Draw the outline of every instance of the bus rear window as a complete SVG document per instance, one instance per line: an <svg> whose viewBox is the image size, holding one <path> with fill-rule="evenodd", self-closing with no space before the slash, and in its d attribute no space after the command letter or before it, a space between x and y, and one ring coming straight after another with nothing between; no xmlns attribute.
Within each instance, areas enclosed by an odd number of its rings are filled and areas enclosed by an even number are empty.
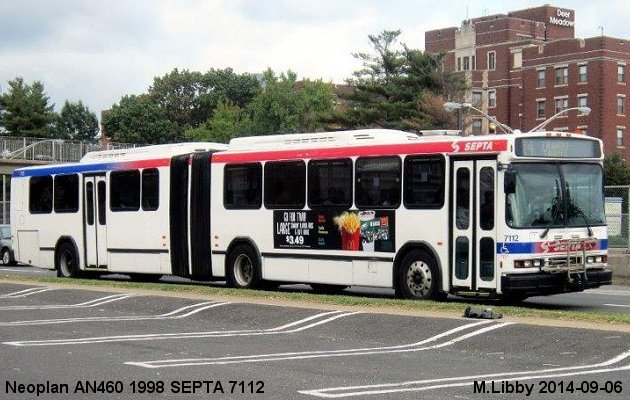
<svg viewBox="0 0 630 400"><path fill-rule="evenodd" d="M264 201L266 207L271 209L282 208L294 208L299 209L303 208L305 204L306 180L306 168L304 161L282 161L280 162L269 162L265 164L264 173L264 178L265 196Z"/></svg>
<svg viewBox="0 0 630 400"><path fill-rule="evenodd" d="M29 210L31 214L51 213L53 208L53 178L50 176L42 176L40 177L31 177L29 184Z"/></svg>
<svg viewBox="0 0 630 400"><path fill-rule="evenodd" d="M401 180L401 162L399 157L374 157L372 158L359 158L356 162L356 184L355 202L358 208L397 208L400 204Z"/></svg>
<svg viewBox="0 0 630 400"><path fill-rule="evenodd" d="M309 162L308 167L308 202L310 208L323 206L351 208L352 203L352 162L349 158L339 160L314 160Z"/></svg>
<svg viewBox="0 0 630 400"><path fill-rule="evenodd" d="M78 175L74 174L69 175L59 175L54 177L54 211L57 213L73 213L78 211L79 207L79 184Z"/></svg>
<svg viewBox="0 0 630 400"><path fill-rule="evenodd" d="M441 208L444 203L445 165L444 158L438 157L429 157L409 156L405 159L404 178L405 182L404 189L404 204L406 208L413 209L430 209Z"/></svg>
<svg viewBox="0 0 630 400"><path fill-rule="evenodd" d="M260 163L253 163L251 164L238 164L226 165L224 171L224 205L226 209L257 209L261 207L262 199L262 167Z"/></svg>
<svg viewBox="0 0 630 400"><path fill-rule="evenodd" d="M122 211L138 211L140 207L140 174L138 170L132 170L128 171L115 171L110 174L110 209L115 212Z"/></svg>

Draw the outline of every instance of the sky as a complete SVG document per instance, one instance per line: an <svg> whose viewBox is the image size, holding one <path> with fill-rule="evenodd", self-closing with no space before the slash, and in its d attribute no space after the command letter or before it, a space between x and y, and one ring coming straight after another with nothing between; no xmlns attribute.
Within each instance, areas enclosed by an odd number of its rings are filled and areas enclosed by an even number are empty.
<svg viewBox="0 0 630 400"><path fill-rule="evenodd" d="M5 91L9 80L21 75L27 82L41 81L50 100L58 111L65 100L82 101L96 114L118 102L123 95L145 93L156 76L162 76L175 68L205 72L211 68L231 68L238 73L260 73L269 67L278 73L291 69L301 78L320 79L340 84L362 65L351 54L370 50L368 35L378 33L384 29L402 29L401 41L410 47L423 49L425 30L457 26L465 19L543 5L545 1L510 0L460 1L448 0L118 0L0 0L0 92ZM602 26L605 35L630 39L630 8L626 0L597 1L589 0L545 0L551 5L575 10L576 37L598 36Z"/></svg>

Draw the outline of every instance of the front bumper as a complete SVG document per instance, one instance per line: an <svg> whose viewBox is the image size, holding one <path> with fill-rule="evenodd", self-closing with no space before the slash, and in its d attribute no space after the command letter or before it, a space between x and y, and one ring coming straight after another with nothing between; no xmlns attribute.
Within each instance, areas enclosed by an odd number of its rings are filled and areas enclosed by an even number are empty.
<svg viewBox="0 0 630 400"><path fill-rule="evenodd" d="M571 273L572 282L568 277L568 273L544 273L516 274L506 275L501 277L501 290L504 295L528 296L547 295L570 292L577 292L592 288L596 288L602 285L607 285L612 284L612 271L607 269L590 269L585 272L581 271L576 271ZM586 279L583 278L586 273Z"/></svg>

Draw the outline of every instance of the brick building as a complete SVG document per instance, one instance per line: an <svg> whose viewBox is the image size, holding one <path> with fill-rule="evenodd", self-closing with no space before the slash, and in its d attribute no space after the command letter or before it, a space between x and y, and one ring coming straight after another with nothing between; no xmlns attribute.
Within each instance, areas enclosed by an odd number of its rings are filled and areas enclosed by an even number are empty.
<svg viewBox="0 0 630 400"><path fill-rule="evenodd" d="M619 152L625 159L630 159L630 114L627 105L630 56L630 41L602 36L583 39L575 38L575 14L573 10L544 5L544 6L466 20L459 26L425 32L425 50L431 52L446 51L445 68L458 71L465 75L471 87L465 100L515 129L526 132L564 108L587 106L592 109L590 116L579 115L574 111L556 119L546 127L551 130L583 131L604 141L606 153ZM471 135L488 131L487 121L475 115L468 115L465 130Z"/></svg>

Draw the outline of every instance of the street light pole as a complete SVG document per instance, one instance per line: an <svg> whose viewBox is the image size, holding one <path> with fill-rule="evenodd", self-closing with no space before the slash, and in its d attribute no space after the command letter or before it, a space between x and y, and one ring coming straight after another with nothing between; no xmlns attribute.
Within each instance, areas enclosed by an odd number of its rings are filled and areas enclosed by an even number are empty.
<svg viewBox="0 0 630 400"><path fill-rule="evenodd" d="M480 114L494 124L499 127L506 133L512 133L514 132L512 128L500 122L483 111L473 106L469 103L446 102L443 106L446 111L453 111L458 110L458 115L461 115L461 110L470 109L475 111Z"/></svg>
<svg viewBox="0 0 630 400"><path fill-rule="evenodd" d="M584 116L588 116L592 110L588 107L571 107L573 108L569 108L562 110L551 117L542 123L538 125L529 131L531 134L531 132L535 132L541 130L546 126L552 121L562 115L571 111L575 110L581 112Z"/></svg>

